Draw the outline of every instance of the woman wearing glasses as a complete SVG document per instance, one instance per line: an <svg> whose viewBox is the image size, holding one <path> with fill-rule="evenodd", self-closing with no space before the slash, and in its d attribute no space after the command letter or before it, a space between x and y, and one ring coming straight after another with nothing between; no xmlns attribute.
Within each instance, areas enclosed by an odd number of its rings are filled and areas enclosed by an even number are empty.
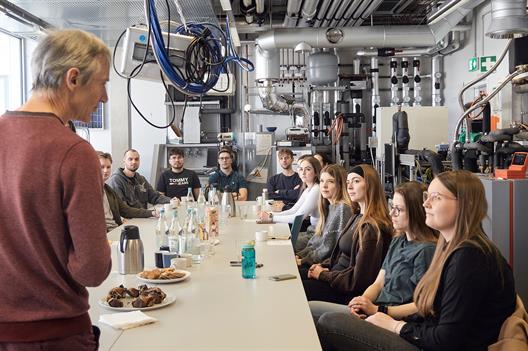
<svg viewBox="0 0 528 351"><path fill-rule="evenodd" d="M401 184L396 188L393 198L389 203L390 213L392 221L396 234L392 240L386 257L374 283L369 286L361 296L356 296L346 305L341 305L318 301L313 301L309 303L315 323L326 312L340 312L353 315L363 319L378 312L383 312L397 319L416 313L417 309L413 302L413 294L417 284L428 268L434 254L438 233L425 224L425 213L422 203L422 195L426 188L423 184L413 181ZM358 323L369 324L356 318Z"/></svg>
<svg viewBox="0 0 528 351"><path fill-rule="evenodd" d="M392 232L392 227L383 190L376 170L367 164L353 167L347 177L347 190L353 205L356 214L345 226L333 250L330 258L321 264L313 264L307 272L307 279L302 279L308 301L314 300L332 302L340 304L347 304L352 297L362 294L367 287L374 282L390 244Z"/></svg>
<svg viewBox="0 0 528 351"><path fill-rule="evenodd" d="M356 323L357 318L341 313L327 313L318 320L318 331L325 349L370 350L486 350L488 346L496 341L502 324L515 309L515 292L512 272L496 247L482 230L482 221L486 215L487 207L483 185L475 175L466 171L442 172L433 180L424 196L427 225L438 230L440 235L430 267L418 284L414 294L414 301L418 310L417 315L399 321L384 313L377 313L367 318L368 323Z"/></svg>

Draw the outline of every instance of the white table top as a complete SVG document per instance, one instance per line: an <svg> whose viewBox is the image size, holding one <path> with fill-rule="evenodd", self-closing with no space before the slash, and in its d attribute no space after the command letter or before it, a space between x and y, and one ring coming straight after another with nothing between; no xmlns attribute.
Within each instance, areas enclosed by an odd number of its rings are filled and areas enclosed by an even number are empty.
<svg viewBox="0 0 528 351"><path fill-rule="evenodd" d="M176 302L166 307L145 312L160 321L150 325L119 331L98 322L99 314L120 313L107 310L98 305L98 300L105 297L110 288L123 284L128 287L143 284L133 275L122 275L116 272L115 249L112 254L114 264L112 273L100 287L90 289L90 315L94 324L98 324L102 330L100 350L171 350L175 349L210 350L231 350L235 349L254 350L321 350L320 346L294 258L292 245L272 246L265 242L258 242L255 247L257 262L265 265L257 270L257 278L251 281L241 278L241 267L230 267L228 261L239 259L241 245L254 238L256 230L269 230L271 235L286 236L290 233L287 224L259 225L252 220L233 219L221 230L220 237L221 243L215 247L215 255L189 269L192 273L190 279L179 283L158 285L168 294L175 296ZM155 219L133 219L126 224L138 225L145 250L145 269L154 268ZM291 273L297 275L297 279L278 282L268 280L269 275ZM117 228L109 233L109 240L118 240L122 228Z"/></svg>

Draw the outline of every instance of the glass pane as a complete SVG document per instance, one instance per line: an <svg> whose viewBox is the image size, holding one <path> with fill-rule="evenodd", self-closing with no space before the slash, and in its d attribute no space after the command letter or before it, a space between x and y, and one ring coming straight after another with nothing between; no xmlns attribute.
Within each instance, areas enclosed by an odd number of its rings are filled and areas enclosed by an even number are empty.
<svg viewBox="0 0 528 351"><path fill-rule="evenodd" d="M2 32L0 32L0 52L8 54L0 54L0 113L2 113L8 109L14 109L18 107L22 104L22 74L21 65L22 61L21 56L21 39L9 35Z"/></svg>

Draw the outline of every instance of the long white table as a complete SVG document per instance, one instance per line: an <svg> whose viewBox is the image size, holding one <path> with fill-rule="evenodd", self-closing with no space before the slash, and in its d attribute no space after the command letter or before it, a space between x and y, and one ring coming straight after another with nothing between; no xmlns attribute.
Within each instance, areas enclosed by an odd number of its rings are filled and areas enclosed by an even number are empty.
<svg viewBox="0 0 528 351"><path fill-rule="evenodd" d="M215 247L215 254L200 264L192 265L190 279L179 283L158 285L168 294L175 296L176 302L164 308L145 312L160 321L153 324L123 331L119 331L98 322L99 314L118 313L99 306L98 300L105 297L110 288L122 285L133 287L142 284L134 275L120 275L117 270L115 246L112 254L113 262L112 273L101 286L89 289L92 321L102 329L100 350L241 350L321 350L317 335L298 273L291 244L278 246L272 246L265 242L258 242L255 247L257 262L265 265L257 270L257 278L251 281L241 278L241 267L231 267L228 261L239 259L241 245L254 238L256 230L268 230L277 236L287 236L289 232L287 224L259 225L252 221L233 218L221 230L220 237L221 243ZM138 225L145 250L145 269L154 267L155 236L154 231L156 219L133 219L126 224ZM291 273L297 275L297 279L278 282L268 280L269 275ZM110 240L118 240L122 228L117 228L108 234Z"/></svg>

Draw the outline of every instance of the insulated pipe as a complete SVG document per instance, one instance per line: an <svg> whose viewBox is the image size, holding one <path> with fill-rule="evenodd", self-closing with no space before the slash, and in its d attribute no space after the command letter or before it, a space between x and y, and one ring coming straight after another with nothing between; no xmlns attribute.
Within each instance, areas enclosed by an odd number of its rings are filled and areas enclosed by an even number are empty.
<svg viewBox="0 0 528 351"><path fill-rule="evenodd" d="M346 11L343 16L344 17L340 19L337 25L338 26L345 26L346 24L353 15L354 15L357 8L360 4L362 0L354 0L354 1L351 5Z"/></svg>
<svg viewBox="0 0 528 351"><path fill-rule="evenodd" d="M275 29L262 33L255 41L258 46L264 50L279 48L291 48L296 46L299 42L304 42L314 48L340 48L363 47L406 47L410 46L421 47L428 47L433 46L444 37L447 31L443 33L442 37L436 38L434 33L426 26L379 26L377 27L365 27L353 28L349 27L337 28L307 28L299 29L283 28Z"/></svg>
<svg viewBox="0 0 528 351"><path fill-rule="evenodd" d="M256 6L256 11L258 15L262 15L263 14L265 9L264 0L255 0Z"/></svg>
<svg viewBox="0 0 528 351"><path fill-rule="evenodd" d="M437 55L432 58L431 62L432 66L431 68L432 74L432 81L431 79L432 85L431 89L432 95L432 106L442 106L441 86L442 76L442 68L443 58L441 55Z"/></svg>
<svg viewBox="0 0 528 351"><path fill-rule="evenodd" d="M314 27L320 27L323 20L324 20L324 16L330 5L331 1L325 0L327 1L323 1L319 10L317 14L316 19L314 23Z"/></svg>
<svg viewBox="0 0 528 351"><path fill-rule="evenodd" d="M343 0L340 5L337 9L335 13L330 22L329 26L332 27L336 26L340 19L342 18L345 11L349 5L352 1L353 0Z"/></svg>
<svg viewBox="0 0 528 351"><path fill-rule="evenodd" d="M317 12L317 8L319 1L320 0L305 0L301 11L301 15L303 19L310 20L314 18Z"/></svg>
<svg viewBox="0 0 528 351"><path fill-rule="evenodd" d="M362 16L368 5L368 2L366 1L362 1L357 8L353 18L349 19L349 20L346 25L349 26L355 26L355 23L360 20Z"/></svg>
<svg viewBox="0 0 528 351"><path fill-rule="evenodd" d="M376 0L372 1L368 8L365 11L363 15L359 18L357 20L354 25L354 26L358 27L361 26L361 25L367 17L371 16L374 11L378 8L383 1L384 0Z"/></svg>
<svg viewBox="0 0 528 351"><path fill-rule="evenodd" d="M402 60L401 64L402 70L402 106L410 106L410 97L409 76L408 78L409 70L409 63L408 58L404 57Z"/></svg>
<svg viewBox="0 0 528 351"><path fill-rule="evenodd" d="M414 93L414 106L421 106L422 97L421 94L421 82L420 65L420 61L418 57L414 57L413 60L413 71Z"/></svg>
<svg viewBox="0 0 528 351"><path fill-rule="evenodd" d="M376 123L377 109L380 105L379 86L379 70L378 61L377 57L371 57L371 65L372 87L372 135L375 136L376 134Z"/></svg>
<svg viewBox="0 0 528 351"><path fill-rule="evenodd" d="M338 1L334 0L330 6L328 12L324 18L324 20L322 23L322 27L328 27L336 12L338 8L341 3L341 1ZM330 0L326 0L328 1Z"/></svg>
<svg viewBox="0 0 528 351"><path fill-rule="evenodd" d="M398 74L397 69L398 65L398 61L397 59L393 57L390 61L390 69L391 91L391 99L390 106L392 106L399 105L400 101L400 99L398 95Z"/></svg>
<svg viewBox="0 0 528 351"><path fill-rule="evenodd" d="M298 15L301 8L301 0L288 0L285 19L284 17L283 27L295 27L296 24L298 19Z"/></svg>

